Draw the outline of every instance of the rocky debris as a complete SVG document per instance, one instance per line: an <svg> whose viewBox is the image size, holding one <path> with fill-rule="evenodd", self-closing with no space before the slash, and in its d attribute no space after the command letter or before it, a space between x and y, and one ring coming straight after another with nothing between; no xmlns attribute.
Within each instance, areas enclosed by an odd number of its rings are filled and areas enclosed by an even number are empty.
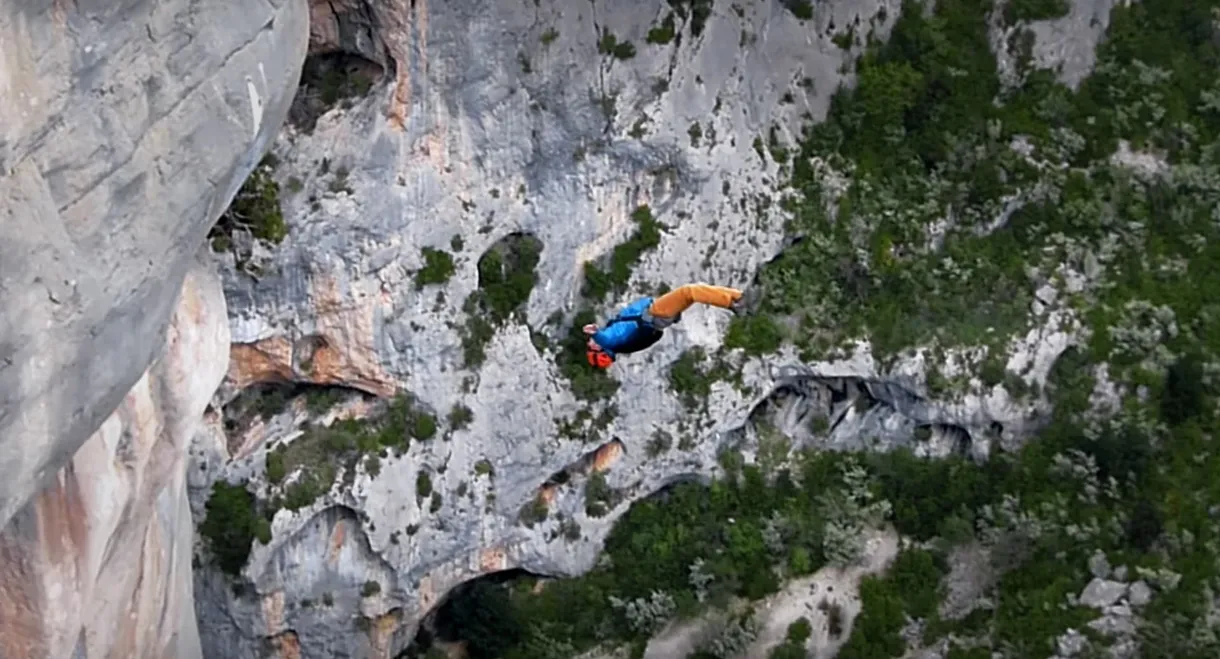
<svg viewBox="0 0 1220 659"><path fill-rule="evenodd" d="M993 13L990 38L1002 79L1014 82L1021 74L1021 60L1027 57L1031 59L1030 66L1058 71L1059 80L1074 90L1089 75L1096 62L1096 47L1108 28L1111 9L1118 4L1117 0L1071 0L1068 4L1068 13L1061 17L1048 20L1021 21L1009 25L1003 11Z"/></svg>
<svg viewBox="0 0 1220 659"><path fill-rule="evenodd" d="M1115 603L1126 593L1127 587L1125 583L1103 579L1094 577L1078 597L1081 605L1099 609L1111 606Z"/></svg>
<svg viewBox="0 0 1220 659"><path fill-rule="evenodd" d="M1088 562L1088 567L1090 574L1097 579L1105 579L1111 575L1111 566L1104 552L1097 550L1090 558Z"/></svg>
<svg viewBox="0 0 1220 659"><path fill-rule="evenodd" d="M1056 641L1056 647L1058 656L1066 658L1076 656L1083 652L1089 644L1088 638L1078 631L1074 629L1069 629L1066 633L1060 636Z"/></svg>
<svg viewBox="0 0 1220 659"><path fill-rule="evenodd" d="M223 375L230 341L220 283L204 258L187 272L162 352L114 411L46 487L13 517L0 535L0 594L5 622L0 628L0 656L30 658L123 656L135 659L170 657L189 659L202 657L194 610L191 556L195 530L186 494L186 446L200 429L203 411Z"/></svg>
<svg viewBox="0 0 1220 659"><path fill-rule="evenodd" d="M1134 607L1141 607L1146 605L1151 601L1152 595L1152 589L1142 580L1133 583L1129 586L1127 596L1129 604Z"/></svg>
<svg viewBox="0 0 1220 659"><path fill-rule="evenodd" d="M1123 581L1128 571L1124 565L1112 570L1104 554L1098 551L1089 559L1089 570L1094 576L1073 603L1097 609L1100 615L1087 623L1088 628L1106 639L1106 655L1114 659L1129 659L1138 655L1138 643L1136 639L1140 619L1135 610L1148 604L1151 600L1153 592L1150 586L1143 580L1128 584ZM1087 635L1076 629L1070 629L1056 639L1057 653L1053 659L1065 659L1081 655L1094 645ZM1114 581L1105 577L1113 575Z"/></svg>
<svg viewBox="0 0 1220 659"><path fill-rule="evenodd" d="M985 545L976 542L953 548L948 557L950 570L945 580L946 593L940 605L939 614L947 620L960 620L976 609L991 605L985 596L995 583L998 577L993 565L990 551Z"/></svg>
<svg viewBox="0 0 1220 659"><path fill-rule="evenodd" d="M0 43L4 43L5 61L0 79L0 222L7 228L0 249L0 309L0 474L0 527L45 486L56 488L57 474L123 401L158 354L188 266L208 231L279 130L292 98L309 36L305 1L205 3L134 1L122 4L26 3L0 11Z"/></svg>

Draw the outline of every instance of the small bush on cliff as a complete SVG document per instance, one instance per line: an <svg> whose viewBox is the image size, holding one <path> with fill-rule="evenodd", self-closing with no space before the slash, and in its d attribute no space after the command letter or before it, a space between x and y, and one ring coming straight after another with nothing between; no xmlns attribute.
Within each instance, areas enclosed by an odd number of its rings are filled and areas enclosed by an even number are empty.
<svg viewBox="0 0 1220 659"><path fill-rule="evenodd" d="M422 470L417 473L416 484L416 490L417 498L421 500L429 498L433 491L433 486L431 477L428 472Z"/></svg>
<svg viewBox="0 0 1220 659"><path fill-rule="evenodd" d="M464 363L468 367L480 366L485 359L485 348L497 329L518 314L526 303L538 279L537 270L544 244L536 237L527 233L514 233L501 238L480 257L478 263L478 289L468 297L464 304L467 321L462 333Z"/></svg>
<svg viewBox="0 0 1220 659"><path fill-rule="evenodd" d="M473 420L474 416L471 408L460 402L453 405L448 415L447 420L449 425L452 430L462 430L468 427Z"/></svg>
<svg viewBox="0 0 1220 659"><path fill-rule="evenodd" d="M629 42L620 42L607 28L603 28L603 32L601 37L598 42L598 49L601 54L608 54L618 59L623 60L631 59L637 53L634 45Z"/></svg>
<svg viewBox="0 0 1220 659"><path fill-rule="evenodd" d="M668 374L670 387L688 409L695 409L706 404L713 383L727 379L729 375L727 368L721 363L706 366L707 356L703 348L695 347L684 352L669 368Z"/></svg>
<svg viewBox="0 0 1220 659"><path fill-rule="evenodd" d="M206 505L205 519L199 525L199 533L206 540L207 545L219 568L228 575L239 575L248 558L252 543L256 539L265 544L271 541L271 531L269 521L258 514L255 495L248 491L244 482L235 485L219 480L214 486Z"/></svg>
<svg viewBox="0 0 1220 659"><path fill-rule="evenodd" d="M456 271L454 261L451 255L446 251L430 247L424 247L421 251L425 263L415 274L415 287L418 291L429 285L443 284L449 280Z"/></svg>
<svg viewBox="0 0 1220 659"><path fill-rule="evenodd" d="M304 427L301 435L269 452L266 457L267 479L273 487L287 480L289 484L272 497L272 506L296 510L307 507L331 489L341 467L348 484L355 478L357 465L368 456L374 456L391 451L404 452L412 439L427 440L435 436L437 429L435 416L418 405L413 396L404 393L390 400L381 412L365 419L340 419L328 426L312 425Z"/></svg>
<svg viewBox="0 0 1220 659"><path fill-rule="evenodd" d="M583 294L590 302L601 303L608 294L620 294L625 291L633 268L646 252L660 245L661 232L664 227L654 217L649 205L641 205L632 212L631 218L637 227L627 241L616 246L609 257L608 267L600 266L592 262L586 262L584 269L585 280Z"/></svg>
<svg viewBox="0 0 1220 659"><path fill-rule="evenodd" d="M278 244L288 234L279 199L280 186L273 178L272 156L268 154L254 169L247 178L224 213L220 217L210 231L208 237L213 250L219 252L227 251L235 245L235 234L244 233L255 239Z"/></svg>

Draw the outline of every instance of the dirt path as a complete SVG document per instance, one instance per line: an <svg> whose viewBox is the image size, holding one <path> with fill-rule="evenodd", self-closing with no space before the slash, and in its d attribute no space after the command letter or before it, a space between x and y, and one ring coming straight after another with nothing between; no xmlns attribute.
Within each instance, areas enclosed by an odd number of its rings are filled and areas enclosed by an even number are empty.
<svg viewBox="0 0 1220 659"><path fill-rule="evenodd" d="M824 568L810 576L790 582L779 592L756 604L756 619L760 624L759 636L741 659L765 659L773 647L783 642L789 625L802 617L808 618L812 627L812 634L806 645L810 659L831 659L850 634L852 622L860 609L858 594L859 581L863 576L884 571L898 552L898 536L892 531L873 530L866 541L866 563L848 569ZM697 620L678 623L661 631L648 645L643 659L683 659L694 651L702 639L722 626L725 616L723 612L715 612ZM837 606L841 632L836 636L830 633L830 617Z"/></svg>
<svg viewBox="0 0 1220 659"><path fill-rule="evenodd" d="M831 659L850 635L852 624L861 607L858 595L859 580L864 576L880 572L887 568L898 552L898 536L892 531L872 531L867 539L866 563L845 569L825 568L808 577L791 582L781 591L760 602L756 619L762 624L758 637L745 654L745 659L765 659L773 647L784 642L789 625L803 616L812 624L812 634L806 645L809 659ZM837 635L831 634L830 613L838 607L841 628Z"/></svg>

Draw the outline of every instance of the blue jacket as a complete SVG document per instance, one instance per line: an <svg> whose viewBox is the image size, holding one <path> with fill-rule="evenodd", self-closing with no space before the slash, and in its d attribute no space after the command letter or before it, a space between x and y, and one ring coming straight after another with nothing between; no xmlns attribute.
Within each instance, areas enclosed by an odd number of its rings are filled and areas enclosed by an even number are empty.
<svg viewBox="0 0 1220 659"><path fill-rule="evenodd" d="M635 301L625 307L604 327L591 337L602 349L613 357L619 354L629 354L643 350L653 345L662 338L663 332L644 320L642 316L653 302L653 297L645 297Z"/></svg>

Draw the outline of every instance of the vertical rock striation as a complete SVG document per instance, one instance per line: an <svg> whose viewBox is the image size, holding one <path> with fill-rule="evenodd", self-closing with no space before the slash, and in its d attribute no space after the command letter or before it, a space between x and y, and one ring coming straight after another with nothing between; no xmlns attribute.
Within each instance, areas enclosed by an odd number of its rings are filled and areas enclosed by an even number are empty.
<svg viewBox="0 0 1220 659"><path fill-rule="evenodd" d="M200 642L194 615L190 557L194 532L186 488L186 449L195 433L200 432L204 409L223 376L227 361L229 336L224 300L218 280L206 262L198 261L188 270L176 310L170 320L164 349L115 410L47 486L13 517L0 536L0 657L7 659L57 659L67 657L106 657L184 659L200 656Z"/></svg>
<svg viewBox="0 0 1220 659"><path fill-rule="evenodd" d="M6 236L0 243L0 461L0 521L1 526L65 465L132 389L160 350L166 326L193 254L280 127L295 92L308 40L308 11L305 0L254 2L247 0L97 3L35 2L17 0L0 13L0 194L0 221Z"/></svg>

